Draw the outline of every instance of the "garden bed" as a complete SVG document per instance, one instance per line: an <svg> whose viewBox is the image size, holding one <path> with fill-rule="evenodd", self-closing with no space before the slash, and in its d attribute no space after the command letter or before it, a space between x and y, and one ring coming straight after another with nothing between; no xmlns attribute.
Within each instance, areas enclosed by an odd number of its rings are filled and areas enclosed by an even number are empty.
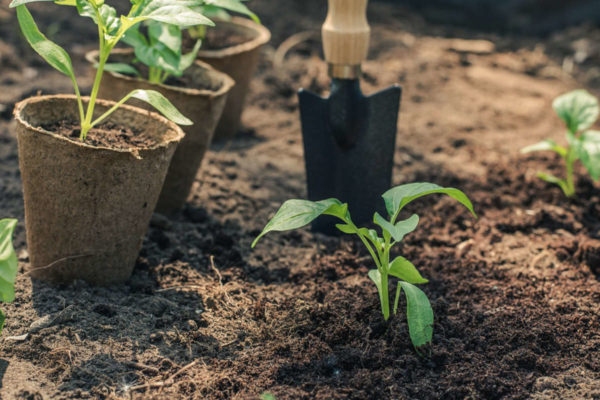
<svg viewBox="0 0 600 400"><path fill-rule="evenodd" d="M317 0L310 6L287 0L284 15L265 0L253 7L273 33L273 46L264 52L258 77L252 85L242 137L211 151L193 189L193 200L173 219L155 215L132 279L126 285L98 289L83 283L58 288L18 275L16 302L6 305L7 323L0 342L0 397L8 399L150 398L251 399L268 390L279 399L467 399L600 399L600 190L581 173L578 200L566 200L558 188L539 182L534 173L560 164L552 157L518 154L521 148L547 137L563 141L562 126L549 107L554 97L588 82L586 69L564 72L562 60L573 55L560 36L542 40L489 36L426 23L412 13L390 3L371 3L371 19L374 31L370 61L365 64L365 91L370 93L399 81L404 89L393 183L427 181L460 188L472 198L480 218L476 221L450 199L410 208L422 216L421 229L409 236L401 250L431 282L423 286L435 311L434 339L430 358L420 358L411 346L403 316L384 323L377 294L367 275L370 259L359 243L347 238L330 238L303 231L269 235L252 252L249 245L284 199L306 196L296 89L302 87L325 93L329 83L317 40L307 40L296 47L279 67L272 65L276 47L292 33L321 26L325 10ZM15 19L1 2L0 17L0 216L20 218L16 243L22 270L29 260L24 241L22 199L12 109L14 103L39 89L45 94L70 92L70 82L45 66L19 41ZM85 71L84 53L92 47L72 24L75 69ZM462 39L491 39L495 47ZM39 15L50 22L57 15ZM600 88L586 85L596 95Z"/></svg>

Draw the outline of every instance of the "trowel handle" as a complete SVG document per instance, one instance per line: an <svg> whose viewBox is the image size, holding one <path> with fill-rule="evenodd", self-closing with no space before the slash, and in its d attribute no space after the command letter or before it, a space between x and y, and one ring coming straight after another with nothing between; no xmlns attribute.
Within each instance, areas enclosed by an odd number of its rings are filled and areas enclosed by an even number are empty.
<svg viewBox="0 0 600 400"><path fill-rule="evenodd" d="M361 71L361 64L367 57L370 38L370 28L366 15L368 0L328 0L329 8L327 18L322 28L323 44L326 61L329 63L329 72L331 77L339 79L359 79Z"/></svg>

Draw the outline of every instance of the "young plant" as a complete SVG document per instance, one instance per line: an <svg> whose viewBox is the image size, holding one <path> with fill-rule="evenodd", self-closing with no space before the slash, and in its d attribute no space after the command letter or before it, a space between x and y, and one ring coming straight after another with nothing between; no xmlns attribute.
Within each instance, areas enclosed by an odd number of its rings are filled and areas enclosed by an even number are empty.
<svg viewBox="0 0 600 400"><path fill-rule="evenodd" d="M197 6L197 1L185 0L131 0L132 5L127 15L118 16L114 8L104 3L104 0L62 0L54 2L62 6L75 7L81 16L88 17L97 25L99 41L99 62L87 109L84 109L83 100L75 76L70 56L63 48L46 38L39 30L25 4L35 2L53 0L13 0L10 6L17 9L17 15L22 32L34 50L53 67L70 78L73 84L78 103L81 125L81 140L85 140L89 131L105 119L132 97L150 104L172 121L181 125L192 125L191 121L185 117L158 91L135 89L100 117L93 119L97 96L107 61L112 50L129 30L144 21L155 21L185 28L207 23L207 18L193 8Z"/></svg>
<svg viewBox="0 0 600 400"><path fill-rule="evenodd" d="M343 233L357 235L370 253L376 268L369 271L368 275L378 289L382 313L386 322L390 316L389 280L390 276L398 279L395 299L393 305L393 314L397 313L400 294L404 292L407 302L407 316L410 338L417 351L431 342L433 331L433 312L427 297L416 285L427 283L427 279L423 278L413 264L402 256L391 259L391 249L417 228L419 216L415 214L405 220L398 220L401 212L409 203L421 197L432 194L445 194L453 198L463 205L476 216L471 202L465 194L458 189L441 187L430 183L412 183L393 188L382 195L388 215L387 219L376 212L373 221L381 230L381 237L375 229L359 228L353 223L348 209L348 204L342 204L338 199L331 199L314 202L303 200L289 200L284 203L276 214L252 244L253 248L261 238L269 232L293 230L307 225L321 215L329 215L339 218L343 223L335 226Z"/></svg>
<svg viewBox="0 0 600 400"><path fill-rule="evenodd" d="M192 50L186 54L182 54L182 30L180 26L154 21L147 21L128 30L122 40L132 47L135 53L135 62L140 62L148 67L148 75L146 79L151 83L162 84L171 76L181 77L187 68L191 66L196 58L201 46L207 26L215 26L209 18L228 18L227 10L247 15L258 21L257 17L239 0L197 0L194 10L206 17L203 23L189 28L194 33L193 37L197 40ZM106 64L106 70L142 77L140 72L133 64L119 63Z"/></svg>
<svg viewBox="0 0 600 400"><path fill-rule="evenodd" d="M0 222L0 302L12 302L15 298L15 292L14 288L18 267L17 259L12 242L12 237L17 221L13 219L2 219ZM0 309L0 334L5 324L5 313Z"/></svg>
<svg viewBox="0 0 600 400"><path fill-rule="evenodd" d="M598 182L600 175L600 131L589 130L597 120L600 113L598 100L585 90L576 90L560 96L554 100L553 107L560 118L565 122L567 129L566 133L567 143L566 147L561 146L552 140L545 140L537 144L524 148L521 153L527 153L539 151L554 151L565 161L566 171L564 179L542 172L538 173L538 177L547 182L558 185L567 197L575 196L575 187L574 166L576 161L581 161L593 179Z"/></svg>

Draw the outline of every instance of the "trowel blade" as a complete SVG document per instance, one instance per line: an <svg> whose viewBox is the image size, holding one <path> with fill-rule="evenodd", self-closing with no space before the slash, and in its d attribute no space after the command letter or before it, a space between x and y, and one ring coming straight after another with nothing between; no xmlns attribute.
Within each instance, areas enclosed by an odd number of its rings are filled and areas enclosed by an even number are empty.
<svg viewBox="0 0 600 400"><path fill-rule="evenodd" d="M333 197L348 203L353 220L357 225L371 222L375 211L384 210L382 194L391 187L399 109L402 90L398 85L385 90L363 99L364 110L353 110L365 114L354 119L361 121L361 128L358 135L354 132L353 144L349 146L340 146L339 140L335 139L331 124L332 120L330 98L324 98L304 90L300 90L299 97L307 177L308 197L312 202ZM330 235L336 232L331 220L320 218L313 225L313 229Z"/></svg>

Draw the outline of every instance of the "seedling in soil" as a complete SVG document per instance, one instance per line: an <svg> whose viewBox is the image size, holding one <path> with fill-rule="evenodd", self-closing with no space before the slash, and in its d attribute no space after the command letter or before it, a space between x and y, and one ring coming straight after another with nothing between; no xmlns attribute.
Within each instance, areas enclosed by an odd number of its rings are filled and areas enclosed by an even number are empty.
<svg viewBox="0 0 600 400"><path fill-rule="evenodd" d="M89 131L104 120L132 97L150 104L172 121L181 125L192 125L191 121L180 113L163 95L156 91L136 89L130 93L100 117L93 119L96 100L107 61L112 50L130 29L145 21L155 21L186 28L207 22L207 18L193 9L198 2L187 0L131 0L132 5L128 14L119 16L114 8L104 3L104 0L61 0L54 3L69 7L75 7L81 16L90 18L97 25L99 38L99 62L87 109L84 110L84 104L74 72L70 56L63 48L46 38L40 31L25 4L33 2L50 0L13 0L11 7L16 7L19 23L23 34L34 50L53 67L71 79L77 96L81 125L80 140L85 140Z"/></svg>
<svg viewBox="0 0 600 400"><path fill-rule="evenodd" d="M556 98L553 103L553 107L557 114L565 123L567 128L566 135L568 145L564 147L551 140L545 140L537 144L524 148L521 152L526 153L541 151L554 151L565 161L566 169L565 179L562 179L544 172L538 173L538 177L547 182L558 185L567 197L575 196L575 187L574 166L576 161L580 160L595 181L600 180L600 131L588 130L597 120L600 113L598 100L585 90L576 90Z"/></svg>
<svg viewBox="0 0 600 400"><path fill-rule="evenodd" d="M12 242L12 237L17 221L13 219L2 219L0 222L0 302L12 302L15 298L14 286L18 267L17 259ZM5 313L0 309L0 334L4 326L5 320Z"/></svg>
<svg viewBox="0 0 600 400"><path fill-rule="evenodd" d="M184 55L182 51L182 27L157 21L148 21L136 25L127 31L123 38L124 42L134 48L135 54L134 62L140 62L148 67L148 74L146 78L150 83L161 84L171 77L181 77L187 68L193 64L201 47L207 26L215 26L210 18L228 19L229 15L227 10L247 15L257 20L256 16L239 0L198 0L194 9L201 14L206 16L202 24L189 28L197 40L192 50ZM140 77L143 76L134 65L123 63L112 63L105 66L107 70Z"/></svg>
<svg viewBox="0 0 600 400"><path fill-rule="evenodd" d="M372 221L381 229L382 237L375 229L358 228L352 221L347 205L336 199L330 199L314 202L303 200L289 200L284 203L276 214L253 243L252 248L267 232L293 230L307 225L321 215L327 215L339 218L344 223L335 225L343 233L357 235L368 250L377 268L369 271L368 275L377 287L384 319L388 320L390 316L389 287L389 276L399 278L393 307L393 315L397 314L400 295L403 290L407 301L407 316L410 338L417 351L421 348L431 343L433 331L433 311L426 294L415 285L428 283L410 261L401 256L391 259L390 254L392 247L401 242L405 236L415 230L419 222L419 215L413 214L410 218L398 221L401 211L411 202L421 197L432 194L445 194L453 198L466 207L476 217L472 203L462 191L452 188L445 188L429 183L412 183L393 188L382 195L388 215L388 220L376 212Z"/></svg>

